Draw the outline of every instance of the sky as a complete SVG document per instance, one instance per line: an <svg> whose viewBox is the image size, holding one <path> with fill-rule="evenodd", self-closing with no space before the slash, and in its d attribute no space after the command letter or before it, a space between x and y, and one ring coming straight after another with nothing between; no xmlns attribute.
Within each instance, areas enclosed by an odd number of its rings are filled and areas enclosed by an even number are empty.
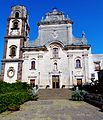
<svg viewBox="0 0 103 120"><path fill-rule="evenodd" d="M81 37L82 33L82 31L84 31L88 42L92 47L92 53L95 54L103 54L103 0L0 0L0 71L1 69L1 61L3 56L4 46L4 38L6 34L6 31L7 19L9 16L11 11L11 7L17 5L23 5L27 8L29 16L30 32L30 40L35 40L38 34L38 30L37 23L43 18L41 17L45 15L45 13L50 12L55 6L59 10L65 13L66 17L68 15L74 23L73 26L73 35L76 37Z"/></svg>

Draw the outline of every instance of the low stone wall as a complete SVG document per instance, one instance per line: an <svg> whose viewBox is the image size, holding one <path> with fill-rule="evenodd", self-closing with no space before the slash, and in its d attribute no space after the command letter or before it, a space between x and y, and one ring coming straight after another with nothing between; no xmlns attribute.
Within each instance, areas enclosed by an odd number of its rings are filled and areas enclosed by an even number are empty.
<svg viewBox="0 0 103 120"><path fill-rule="evenodd" d="M85 101L93 105L102 109L103 109L103 95L99 94L89 93L85 95Z"/></svg>

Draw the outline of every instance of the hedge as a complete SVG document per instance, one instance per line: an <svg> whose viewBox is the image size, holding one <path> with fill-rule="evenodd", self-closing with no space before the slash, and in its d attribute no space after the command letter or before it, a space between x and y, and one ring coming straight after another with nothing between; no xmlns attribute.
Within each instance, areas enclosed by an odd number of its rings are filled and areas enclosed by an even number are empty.
<svg viewBox="0 0 103 120"><path fill-rule="evenodd" d="M0 113L3 112L8 109L8 110L13 109L18 110L20 107L20 105L29 100L32 100L33 99L32 88L29 84L20 82L12 83L12 84L1 81L0 82Z"/></svg>
<svg viewBox="0 0 103 120"><path fill-rule="evenodd" d="M0 103L0 113L6 111L7 110L7 106L6 105L2 103L1 105Z"/></svg>
<svg viewBox="0 0 103 120"><path fill-rule="evenodd" d="M0 94L0 113L6 110L7 110L10 105L18 105L18 106L29 100L31 100L31 96L26 92L10 92L12 93Z"/></svg>
<svg viewBox="0 0 103 120"><path fill-rule="evenodd" d="M12 84L0 81L0 94L4 94L9 92L20 91L28 91L28 89L32 89L30 85L24 82L25 83L20 82L12 83Z"/></svg>

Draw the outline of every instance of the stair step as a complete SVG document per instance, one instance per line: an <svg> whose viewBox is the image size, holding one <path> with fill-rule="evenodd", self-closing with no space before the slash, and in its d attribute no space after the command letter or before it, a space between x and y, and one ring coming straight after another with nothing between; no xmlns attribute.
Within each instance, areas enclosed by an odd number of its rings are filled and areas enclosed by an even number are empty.
<svg viewBox="0 0 103 120"><path fill-rule="evenodd" d="M50 99L70 99L71 97L71 95L72 91L68 89L40 89L37 94L38 94L39 98L39 99L43 100Z"/></svg>

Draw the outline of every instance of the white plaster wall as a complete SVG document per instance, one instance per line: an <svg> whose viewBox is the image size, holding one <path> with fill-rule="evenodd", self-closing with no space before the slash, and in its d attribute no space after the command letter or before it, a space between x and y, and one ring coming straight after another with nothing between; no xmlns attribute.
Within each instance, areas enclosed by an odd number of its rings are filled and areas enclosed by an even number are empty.
<svg viewBox="0 0 103 120"><path fill-rule="evenodd" d="M9 29L9 33L7 34L11 35L10 34L13 30L10 29L13 28L13 23L14 19L12 19L10 20ZM18 30L20 33L21 36L22 23L22 20L20 19L19 18L18 26L19 30Z"/></svg>
<svg viewBox="0 0 103 120"><path fill-rule="evenodd" d="M25 52L24 55L25 56L23 64L23 68L22 73L23 71L22 77L22 81L28 82L29 83L31 78L28 78L28 76L37 76L33 79L35 79L37 84L40 84L41 87L44 86L46 87L46 85L50 85L52 88L52 75L54 75L53 71L54 69L54 59L52 59L52 57L51 52L52 54L51 48L48 47L48 51L42 52L43 51L39 52ZM67 76L69 75L68 72L69 71L68 64L68 60L66 52L62 51L61 47L59 50L59 55L60 59L57 59L58 72L59 70L60 72L60 88L62 85L66 85L70 84L68 82L69 77ZM36 66L36 70L30 70L31 63L31 59L32 59L35 58ZM44 57L42 58L38 58L38 55L42 55Z"/></svg>
<svg viewBox="0 0 103 120"><path fill-rule="evenodd" d="M62 85L68 86L69 84L69 70L70 72L68 64L67 52L66 51L62 51L61 47L59 52L61 53L59 53L60 59L58 62L58 68L60 71L61 72L60 77L61 86L59 87L62 87Z"/></svg>
<svg viewBox="0 0 103 120"><path fill-rule="evenodd" d="M24 62L23 63L22 76L22 81L25 82L30 83L30 79L35 79L35 83L38 84L38 52L24 52L23 56ZM31 70L31 62L34 58L35 59L36 67L36 69L35 70Z"/></svg>
<svg viewBox="0 0 103 120"><path fill-rule="evenodd" d="M70 65L69 64L70 68L70 84L72 84L76 85L77 83L77 79L80 79L78 78L82 79L82 81L84 84L87 80L88 82L88 63L89 63L88 59L88 55L89 51L85 49L83 50L68 50L67 53L70 57L68 58ZM76 68L76 58L77 60L79 56L80 60L81 60L81 68ZM87 54L87 56L83 57L83 54ZM82 77L79 77L80 76Z"/></svg>
<svg viewBox="0 0 103 120"><path fill-rule="evenodd" d="M11 59L10 55L9 57L10 53L10 46L14 45L17 46L16 52L16 56L12 57L14 58L12 59L19 58L19 54L20 44L20 39L9 39L7 44L7 48L6 59Z"/></svg>
<svg viewBox="0 0 103 120"><path fill-rule="evenodd" d="M58 40L62 42L63 44L68 45L66 44L71 43L72 35L72 26L69 22L68 24L64 24L50 25L40 25L39 28L39 33L40 45L44 45L51 41ZM55 30L57 35L56 37L53 37L53 34Z"/></svg>
<svg viewBox="0 0 103 120"><path fill-rule="evenodd" d="M18 67L18 63L12 62L14 63L6 63L5 66L4 79L5 82L7 82L11 83L16 82L17 78L17 73ZM13 67L15 71L15 73L13 77L11 78L10 78L7 76L7 72L9 68L9 67Z"/></svg>
<svg viewBox="0 0 103 120"><path fill-rule="evenodd" d="M97 73L94 69L94 65L93 60L94 59L92 54L89 54L89 50L70 50L66 51L62 50L63 49L59 47L59 59L55 60L57 61L58 71L60 71L60 73L58 73L54 72L54 61L52 54L52 48L50 48L49 46L47 47L48 51L38 51L24 52L23 56L24 61L23 64L23 68L22 73L23 71L22 81L30 83L30 79L35 79L36 84L40 85L40 87L44 88L47 86L45 85L50 85L51 89L52 87L52 75L59 75L60 77L60 87L62 87L62 85L66 85L64 86L69 87L69 85L77 84L77 79L76 75L80 75L82 76L83 84L86 82L92 82L90 81L91 75L91 73L95 73L96 75L96 80L97 78ZM77 57L80 57L81 61L81 68L75 68L75 61ZM32 70L30 69L31 65L31 61L34 57L36 64L36 70ZM71 55L71 58L68 58L67 55ZM84 59L83 56L85 54L87 54L87 56L84 56ZM41 58L37 57L39 56L43 56ZM100 63L103 64L103 61ZM31 76L31 78L28 77ZM101 59L100 57L99 59Z"/></svg>

